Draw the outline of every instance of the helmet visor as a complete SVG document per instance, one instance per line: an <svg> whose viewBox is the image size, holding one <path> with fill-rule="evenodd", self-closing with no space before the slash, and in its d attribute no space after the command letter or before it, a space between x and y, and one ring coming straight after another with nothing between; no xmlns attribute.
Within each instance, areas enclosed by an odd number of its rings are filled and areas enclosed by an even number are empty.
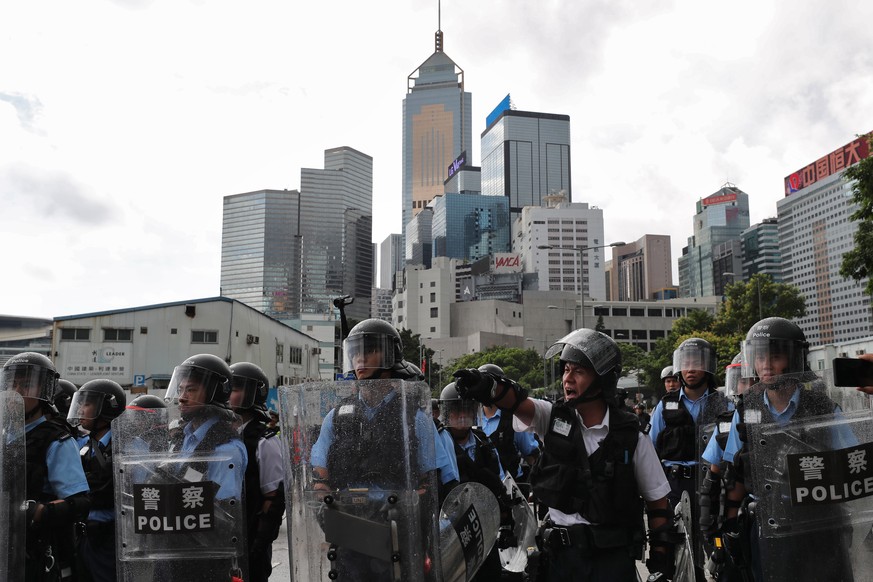
<svg viewBox="0 0 873 582"><path fill-rule="evenodd" d="M100 417L105 396L107 395L102 392L78 390L73 396L67 418L68 422L76 427L83 420L92 420Z"/></svg>
<svg viewBox="0 0 873 582"><path fill-rule="evenodd" d="M185 366L177 366L174 370L165 398L169 402L181 406L195 406L209 403L213 400L216 386L226 381L224 377L201 367L187 365Z"/></svg>
<svg viewBox="0 0 873 582"><path fill-rule="evenodd" d="M782 339L753 339L744 341L742 346L743 358L742 375L747 378L758 377L762 379L787 374L796 374L803 373L806 368L806 350L805 345L797 341Z"/></svg>
<svg viewBox="0 0 873 582"><path fill-rule="evenodd" d="M621 353L611 338L597 331L586 329L580 329L572 332L552 345L545 354L546 359L551 358L560 353L562 360L593 368L600 377L613 369L620 370L621 362ZM567 351L566 347L572 347Z"/></svg>
<svg viewBox="0 0 873 582"><path fill-rule="evenodd" d="M444 426L451 428L468 429L474 426L479 412L479 403L474 400L464 399L460 399L444 400L440 402L441 415L440 419Z"/></svg>
<svg viewBox="0 0 873 582"><path fill-rule="evenodd" d="M369 369L390 369L394 364L394 338L384 335L359 334L346 338L343 343L343 356L344 360L343 367L344 371L352 371L357 374Z"/></svg>
<svg viewBox="0 0 873 582"><path fill-rule="evenodd" d="M235 408L248 409L254 405L256 395L264 386L263 382L257 379L240 376L234 376L232 383L232 391L230 397L230 405Z"/></svg>
<svg viewBox="0 0 873 582"><path fill-rule="evenodd" d="M730 364L725 369L725 395L729 398L734 398L739 394L743 393L748 386L748 382L742 378L741 369L742 365L738 363L739 364Z"/></svg>
<svg viewBox="0 0 873 582"><path fill-rule="evenodd" d="M714 375L717 365L714 352L710 347L692 344L684 346L680 349L675 350L673 356L673 368L675 373L679 373L694 370L700 371Z"/></svg>
<svg viewBox="0 0 873 582"><path fill-rule="evenodd" d="M2 368L2 376L0 376L0 387L4 390L10 390L18 392L23 398L33 398L49 402L53 400L56 388L55 374L42 367L29 365L13 365Z"/></svg>

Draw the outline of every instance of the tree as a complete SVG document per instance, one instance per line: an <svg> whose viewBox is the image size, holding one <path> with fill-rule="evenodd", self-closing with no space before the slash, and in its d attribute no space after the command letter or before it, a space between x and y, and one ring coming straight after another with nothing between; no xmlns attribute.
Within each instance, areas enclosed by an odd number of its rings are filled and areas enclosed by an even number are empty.
<svg viewBox="0 0 873 582"><path fill-rule="evenodd" d="M421 344L420 334L414 334L408 329L399 329L403 350L404 359L414 364L423 370L426 381L429 377L433 382L431 385L432 393L435 389L438 392L442 387L437 387L435 384L439 383L440 371L443 367L435 360L434 356L437 352Z"/></svg>
<svg viewBox="0 0 873 582"><path fill-rule="evenodd" d="M555 363L547 361L545 375L543 368L543 358L536 350L498 346L471 354L466 354L451 362L444 370L444 381L447 385L453 372L459 369L468 368L477 368L486 363L494 364L502 368L506 376L529 388L539 388L543 386L544 375L550 379L549 366Z"/></svg>
<svg viewBox="0 0 873 582"><path fill-rule="evenodd" d="M598 315L597 322L595 326L595 331L604 332L605 330L605 326L604 322L603 317L602 315Z"/></svg>
<svg viewBox="0 0 873 582"><path fill-rule="evenodd" d="M646 352L639 347L629 343L620 343L619 341L618 346L621 352L622 369L621 373L621 377L629 376L629 372L642 369L646 359Z"/></svg>
<svg viewBox="0 0 873 582"><path fill-rule="evenodd" d="M843 175L845 179L852 181L852 202L858 205L857 210L850 216L851 220L856 221L858 228L854 236L855 247L845 253L840 268L840 275L846 278L851 278L856 281L867 280L864 292L873 297L873 251L873 186L873 157L869 157L845 170ZM867 141L869 147L873 150L873 133L863 136Z"/></svg>
<svg viewBox="0 0 873 582"><path fill-rule="evenodd" d="M798 288L789 284L774 282L768 274L756 273L747 282L739 281L728 285L725 290L725 300L711 329L718 334L745 334L755 323L766 317L780 317L791 319L802 317L806 314L805 301Z"/></svg>

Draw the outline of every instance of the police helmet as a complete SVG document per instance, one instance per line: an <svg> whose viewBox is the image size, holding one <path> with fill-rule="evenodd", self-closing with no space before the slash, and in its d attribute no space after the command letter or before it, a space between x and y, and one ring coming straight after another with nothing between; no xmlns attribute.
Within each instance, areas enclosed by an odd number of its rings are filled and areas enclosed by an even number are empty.
<svg viewBox="0 0 873 582"><path fill-rule="evenodd" d="M663 368L660 375L660 378L662 381L670 377L677 377L672 365Z"/></svg>
<svg viewBox="0 0 873 582"><path fill-rule="evenodd" d="M58 379L55 395L53 399L53 403L58 412L61 417L66 418L69 412L71 401L77 389L75 385L68 380L62 379Z"/></svg>
<svg viewBox="0 0 873 582"><path fill-rule="evenodd" d="M269 380L263 370L258 366L249 362L239 362L229 366L232 373L232 391L243 390L244 394L242 401L235 409L246 410L256 409L267 419L266 405L270 384Z"/></svg>
<svg viewBox="0 0 873 582"><path fill-rule="evenodd" d="M364 362L360 367L388 370L403 361L403 355L402 344L399 332L388 322L374 317L360 322L352 328L343 343L344 371L349 372L355 372L356 368L355 358L361 354L378 354L378 358Z"/></svg>
<svg viewBox="0 0 873 582"><path fill-rule="evenodd" d="M775 375L796 374L801 374L807 370L807 358L809 345L803 332L798 325L786 319L779 317L770 317L761 320L751 327L742 346L743 363L742 368L743 377L749 378L763 375L757 368L770 363L771 358L778 356L785 360L785 369L776 371Z"/></svg>
<svg viewBox="0 0 873 582"><path fill-rule="evenodd" d="M165 409L166 407L164 400L154 395L148 394L141 394L132 400L125 408L135 410L152 409Z"/></svg>
<svg viewBox="0 0 873 582"><path fill-rule="evenodd" d="M621 352L614 340L601 332L584 328L572 332L556 342L546 351L545 358L551 358L560 353L560 361L562 368L568 363L572 363L585 367L593 369L598 377L576 401L581 402L602 398L608 402L615 402L616 396L616 386L621 373Z"/></svg>
<svg viewBox="0 0 873 582"><path fill-rule="evenodd" d="M80 425L82 420L93 420L100 419L108 422L117 417L126 409L126 396L124 391L118 383L108 379L96 379L87 382L74 394L67 417L68 422L74 426Z"/></svg>
<svg viewBox="0 0 873 582"><path fill-rule="evenodd" d="M24 397L38 399L48 404L52 403L56 392L59 375L49 358L41 354L33 352L24 352L13 356L4 364L0 381L0 390L13 390L18 392Z"/></svg>
<svg viewBox="0 0 873 582"><path fill-rule="evenodd" d="M698 370L705 373L707 383L709 387L714 388L716 384L715 374L717 362L717 352L710 342L701 338L689 338L681 343L673 352L673 368L683 386L688 386L682 371Z"/></svg>
<svg viewBox="0 0 873 582"><path fill-rule="evenodd" d="M478 369L480 372L487 373L500 377L505 377L505 373L501 367L491 363L482 364Z"/></svg>
<svg viewBox="0 0 873 582"><path fill-rule="evenodd" d="M166 397L167 401L178 402L180 396L192 386L201 386L205 391L205 399L201 404L208 404L227 409L231 386L232 373L227 363L217 356L210 354L198 354L188 358L175 368L167 390Z"/></svg>
<svg viewBox="0 0 873 582"><path fill-rule="evenodd" d="M440 420L446 428L468 429L475 425L479 408L479 404L476 400L462 398L457 389L456 382L451 382L442 389L439 400L440 406Z"/></svg>

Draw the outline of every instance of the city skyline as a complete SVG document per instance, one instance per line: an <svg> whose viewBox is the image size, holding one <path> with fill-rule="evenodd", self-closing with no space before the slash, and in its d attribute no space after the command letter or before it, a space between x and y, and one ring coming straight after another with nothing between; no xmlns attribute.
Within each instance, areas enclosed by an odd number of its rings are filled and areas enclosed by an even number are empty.
<svg viewBox="0 0 873 582"><path fill-rule="evenodd" d="M394 8L389 18L362 4L342 1L323 6L291 6L270 0L249 6L121 0L90 5L13 3L0 11L3 21L16 23L0 41L7 58L0 67L0 197L6 218L0 237L6 255L0 313L50 317L219 295L222 197L265 189L300 189L300 169L321 167L324 150L347 146L373 157L373 243L401 230L401 116L408 75L432 54L438 22L436 2L416 0ZM729 181L748 193L752 225L776 214L785 176L873 128L873 64L866 49L873 7L840 2L818 7L786 2L742 2L716 7L680 2L654 8L578 3L541 5L520 2L442 3L443 50L465 70L465 90L472 94L472 164L481 165L479 142L487 114L510 92L518 110L563 113L571 119L573 200L604 209L605 239L631 241L650 233L671 235L674 277L696 202Z"/></svg>

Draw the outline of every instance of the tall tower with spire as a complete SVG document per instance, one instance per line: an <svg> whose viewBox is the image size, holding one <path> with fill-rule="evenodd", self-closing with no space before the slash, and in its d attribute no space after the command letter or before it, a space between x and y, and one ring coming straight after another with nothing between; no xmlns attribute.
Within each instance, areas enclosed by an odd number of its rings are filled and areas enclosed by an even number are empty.
<svg viewBox="0 0 873 582"><path fill-rule="evenodd" d="M403 100L402 231L405 239L407 225L417 213L427 206L434 197L444 193L443 184L448 175L448 166L463 152L471 153L472 145L472 95L464 90L464 72L444 51L443 33L440 28L438 4L438 28L435 34L435 52L409 75L407 94Z"/></svg>

